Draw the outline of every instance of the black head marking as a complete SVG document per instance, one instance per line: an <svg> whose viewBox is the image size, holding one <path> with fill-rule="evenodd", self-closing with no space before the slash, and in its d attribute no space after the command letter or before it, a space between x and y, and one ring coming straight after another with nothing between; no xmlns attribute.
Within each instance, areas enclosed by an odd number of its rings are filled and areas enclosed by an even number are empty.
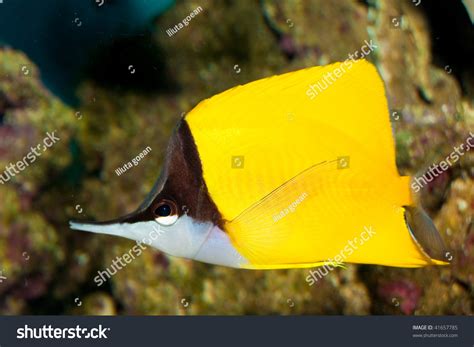
<svg viewBox="0 0 474 347"><path fill-rule="evenodd" d="M207 187L203 178L203 173L198 151L188 124L183 118L179 123L175 130L168 146L164 166L161 174L150 193L138 210L124 218L123 222L133 223L133 222L154 220L160 212L159 208L162 206L164 201L170 202L167 207L161 208L161 213L164 213L163 209L171 208L175 214L182 215L186 213L191 217L196 220L204 222L211 222L223 228L223 219L215 204L210 197Z"/></svg>

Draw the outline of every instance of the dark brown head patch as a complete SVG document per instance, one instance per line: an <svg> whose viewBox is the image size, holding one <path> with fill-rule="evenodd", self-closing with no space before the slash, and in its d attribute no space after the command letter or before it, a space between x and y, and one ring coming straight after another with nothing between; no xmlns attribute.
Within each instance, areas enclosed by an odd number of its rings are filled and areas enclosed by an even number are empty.
<svg viewBox="0 0 474 347"><path fill-rule="evenodd" d="M173 201L177 206L179 216L187 214L194 219L203 222L211 222L223 228L223 222L222 217L210 196L206 185L204 181L202 167L198 151L191 132L189 126L186 121L182 119L175 130L168 147L163 170L154 187L144 202L136 212L128 216L126 222L135 222L147 220L153 220L156 216L154 212L158 204L164 199Z"/></svg>

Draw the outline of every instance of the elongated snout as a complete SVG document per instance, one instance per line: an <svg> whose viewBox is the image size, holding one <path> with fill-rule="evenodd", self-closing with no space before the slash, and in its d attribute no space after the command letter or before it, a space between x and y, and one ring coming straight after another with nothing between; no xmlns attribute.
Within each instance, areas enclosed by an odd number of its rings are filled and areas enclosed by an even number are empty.
<svg viewBox="0 0 474 347"><path fill-rule="evenodd" d="M137 210L124 216L111 220L99 222L89 221L73 221L75 220L69 222L71 229L91 232L111 235L124 236L122 231L126 226L139 221L143 217L147 210L141 209Z"/></svg>

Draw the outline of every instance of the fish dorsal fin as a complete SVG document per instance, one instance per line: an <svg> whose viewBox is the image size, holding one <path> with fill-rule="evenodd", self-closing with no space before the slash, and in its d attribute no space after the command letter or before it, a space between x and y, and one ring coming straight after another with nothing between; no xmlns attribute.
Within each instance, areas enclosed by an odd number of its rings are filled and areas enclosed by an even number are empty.
<svg viewBox="0 0 474 347"><path fill-rule="evenodd" d="M421 208L410 206L405 206L405 217L408 228L413 239L420 249L428 258L439 261L445 262L449 262L449 253L439 233L431 219Z"/></svg>
<svg viewBox="0 0 474 347"><path fill-rule="evenodd" d="M395 150L384 86L374 66L365 60L349 61L318 67L314 67L267 78L233 88L203 101L186 116L201 159L204 179L212 198L218 207L224 219L231 220L257 201L311 165L333 158L347 155L350 166L371 171L372 175L398 176L395 160ZM312 98L311 88L320 88L323 84L327 86Z"/></svg>

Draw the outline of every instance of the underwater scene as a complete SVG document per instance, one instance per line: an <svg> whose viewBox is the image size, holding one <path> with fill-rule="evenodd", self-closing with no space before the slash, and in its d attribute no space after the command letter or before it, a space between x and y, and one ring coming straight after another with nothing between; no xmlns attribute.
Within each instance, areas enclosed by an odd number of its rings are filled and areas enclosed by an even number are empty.
<svg viewBox="0 0 474 347"><path fill-rule="evenodd" d="M393 0L205 0L0 0L0 315L474 315L474 0Z"/></svg>

